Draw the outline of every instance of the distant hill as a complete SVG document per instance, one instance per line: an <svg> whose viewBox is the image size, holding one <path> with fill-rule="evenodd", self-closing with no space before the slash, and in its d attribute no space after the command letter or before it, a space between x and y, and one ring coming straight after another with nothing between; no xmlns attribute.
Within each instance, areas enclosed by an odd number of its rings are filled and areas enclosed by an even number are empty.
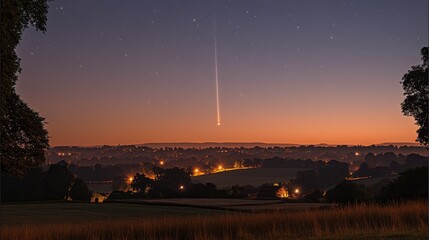
<svg viewBox="0 0 429 240"><path fill-rule="evenodd" d="M253 169L244 169L234 170L192 177L192 182L197 183L205 183L210 182L215 184L218 188L222 188L233 185L237 184L241 186L250 185L256 187L266 183L287 182L292 179L296 177L296 172L304 170L308 170L303 168L257 168Z"/></svg>
<svg viewBox="0 0 429 240"><path fill-rule="evenodd" d="M398 146L422 146L419 143L415 142L387 142L378 144L375 145L382 146L391 146L389 145Z"/></svg>
<svg viewBox="0 0 429 240"><path fill-rule="evenodd" d="M252 148L257 146L265 148L270 147L291 147L308 146L310 145L320 147L334 147L338 145L345 145L351 147L356 146L360 146L362 145L340 144L330 144L326 143L314 144L306 144L284 143L276 143L254 142L167 142L163 143L154 143L132 144L127 144L122 146L144 146L152 148L163 148L167 147L172 148L206 148L215 147L236 148L241 147L248 148ZM422 146L418 143L412 142L384 142L386 143L373 144L376 146L391 146L389 145L398 146L416 146L414 147ZM105 146L109 146L113 147L122 145L95 145L93 146L53 146L54 148L59 149L63 148L66 149L72 147L76 147L95 148Z"/></svg>
<svg viewBox="0 0 429 240"><path fill-rule="evenodd" d="M200 143L192 142L172 142L168 143L146 143L141 145L153 148L161 148L168 147L172 148L176 147L185 148L200 148L219 147L223 147L232 148L239 147L252 148L257 146L262 147L274 147L276 146L281 147L285 147L300 146L300 144L290 144L280 143L282 144L274 143L252 142L204 142Z"/></svg>
<svg viewBox="0 0 429 240"><path fill-rule="evenodd" d="M254 142L200 142L202 143L196 142L168 142L166 143L150 143L140 144L140 146L145 146L153 148L163 148L168 147L172 148L176 147L185 148L199 148L220 147L233 148L237 147L252 148L257 146L265 148L268 147L291 147L306 146L311 145L319 147L334 147L340 144L330 144L326 143L314 144L306 144L284 143L276 143ZM384 142L386 143L375 144L373 145L380 146L391 146L389 145L398 146L420 146L420 143L406 142ZM341 144L339 145L355 146L359 145Z"/></svg>

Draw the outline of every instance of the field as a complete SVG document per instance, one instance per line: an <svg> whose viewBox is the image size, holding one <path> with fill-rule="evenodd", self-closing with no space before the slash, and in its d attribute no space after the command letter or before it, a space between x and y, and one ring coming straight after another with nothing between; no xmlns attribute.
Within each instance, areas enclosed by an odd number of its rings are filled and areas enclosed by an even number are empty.
<svg viewBox="0 0 429 240"><path fill-rule="evenodd" d="M195 183L205 183L210 182L215 184L219 189L236 184L241 186L245 185L249 185L257 187L265 183L283 182L287 182L291 179L296 177L296 171L306 170L302 168L255 168L251 169L241 169L222 172L215 173L192 177L192 181Z"/></svg>
<svg viewBox="0 0 429 240"><path fill-rule="evenodd" d="M14 224L10 222L1 226L0 239L20 240L41 239L51 240L56 239L70 240L75 239L150 239L200 239L204 240L215 239L361 239L426 239L428 234L427 202L411 202L384 206L376 205L354 205L329 209L323 209L296 211L284 211L249 213L221 213L206 215L193 215L167 216L162 214L148 218L121 218L90 221L83 212L81 222L67 223L61 222L53 223ZM61 217L63 212L57 212ZM9 219L10 215L7 219L2 219L2 222ZM167 209L173 211L169 205Z"/></svg>
<svg viewBox="0 0 429 240"><path fill-rule="evenodd" d="M111 189L112 183L88 183L87 185L90 191L96 192L99 193L108 193L112 192L112 187Z"/></svg>
<svg viewBox="0 0 429 240"><path fill-rule="evenodd" d="M0 223L15 224L53 223L58 223L81 222L83 218L85 221L102 220L112 220L120 218L126 219L129 218L135 218L180 215L202 215L222 213L223 211L209 209L189 208L174 206L142 205L123 203L96 204L84 203L35 203L33 204L5 204L0 207Z"/></svg>
<svg viewBox="0 0 429 240"><path fill-rule="evenodd" d="M373 186L380 183L382 181L386 183L386 184L392 180L398 177L396 176L389 176L385 177L373 177L365 179L357 180L353 181L354 183L359 184L363 184L368 187Z"/></svg>
<svg viewBox="0 0 429 240"><path fill-rule="evenodd" d="M288 210L301 210L314 209L322 207L331 207L336 206L336 204L322 203L291 203L280 200L262 200L240 199L214 198L173 198L171 199L153 199L155 200L140 199L118 200L121 202L156 205L177 206L182 206L198 208L212 209L236 211L254 212L259 211Z"/></svg>

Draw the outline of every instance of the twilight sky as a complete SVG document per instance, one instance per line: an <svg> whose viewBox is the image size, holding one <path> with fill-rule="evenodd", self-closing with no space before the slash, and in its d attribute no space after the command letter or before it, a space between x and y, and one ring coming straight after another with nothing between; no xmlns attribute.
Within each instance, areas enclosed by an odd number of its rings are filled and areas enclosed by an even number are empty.
<svg viewBox="0 0 429 240"><path fill-rule="evenodd" d="M318 1L254 0L179 1L155 0L146 1L80 0L67 1L57 0L50 3L46 35L29 28L25 33L18 51L23 69L18 81L17 91L28 104L46 118L51 145L135 144L149 142L204 141L260 141L273 143L334 144L370 144L391 141L414 141L416 127L412 118L401 115L400 104L403 99L400 81L403 75L412 65L420 63L419 50L428 43L428 4L426 0L368 0L350 1L322 0ZM216 22L221 126L217 126L213 18Z"/></svg>

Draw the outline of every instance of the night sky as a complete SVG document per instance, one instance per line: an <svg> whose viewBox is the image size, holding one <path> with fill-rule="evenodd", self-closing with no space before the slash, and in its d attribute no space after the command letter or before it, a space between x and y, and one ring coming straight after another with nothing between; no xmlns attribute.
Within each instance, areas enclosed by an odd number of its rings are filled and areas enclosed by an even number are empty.
<svg viewBox="0 0 429 240"><path fill-rule="evenodd" d="M420 63L420 49L428 43L428 4L426 0L292 1L281 0L273 1L202 1L109 1L57 0L50 3L46 35L29 28L25 33L18 49L22 69L17 86L18 92L28 104L46 118L51 145L139 144L149 142L204 141L260 141L273 143L332 144L369 144L396 141L414 142L416 136L413 118L402 116L400 105L403 99L400 82L403 74L413 65ZM217 127L214 48L214 20L216 29L221 125Z"/></svg>

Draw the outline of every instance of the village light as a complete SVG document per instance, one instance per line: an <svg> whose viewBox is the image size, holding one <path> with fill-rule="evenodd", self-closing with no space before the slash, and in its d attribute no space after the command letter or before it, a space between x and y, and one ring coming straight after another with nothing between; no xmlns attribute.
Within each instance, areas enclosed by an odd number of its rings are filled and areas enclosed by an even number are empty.
<svg viewBox="0 0 429 240"><path fill-rule="evenodd" d="M359 152L355 152L355 156L359 156L361 154Z"/></svg>
<svg viewBox="0 0 429 240"><path fill-rule="evenodd" d="M164 161L160 161L159 163L160 165L164 165Z"/></svg>
<svg viewBox="0 0 429 240"><path fill-rule="evenodd" d="M129 182L131 182L135 179L132 177L130 177L128 178Z"/></svg>
<svg viewBox="0 0 429 240"><path fill-rule="evenodd" d="M296 193L294 194L299 194L300 192L300 191L297 187L294 192Z"/></svg>
<svg viewBox="0 0 429 240"><path fill-rule="evenodd" d="M194 171L195 173L199 173L199 169L197 168L195 168Z"/></svg>
<svg viewBox="0 0 429 240"><path fill-rule="evenodd" d="M219 165L218 168L218 170L222 170L223 169L222 165Z"/></svg>
<svg viewBox="0 0 429 240"><path fill-rule="evenodd" d="M179 187L180 190L183 190L184 188L183 184L182 186L181 184Z"/></svg>

